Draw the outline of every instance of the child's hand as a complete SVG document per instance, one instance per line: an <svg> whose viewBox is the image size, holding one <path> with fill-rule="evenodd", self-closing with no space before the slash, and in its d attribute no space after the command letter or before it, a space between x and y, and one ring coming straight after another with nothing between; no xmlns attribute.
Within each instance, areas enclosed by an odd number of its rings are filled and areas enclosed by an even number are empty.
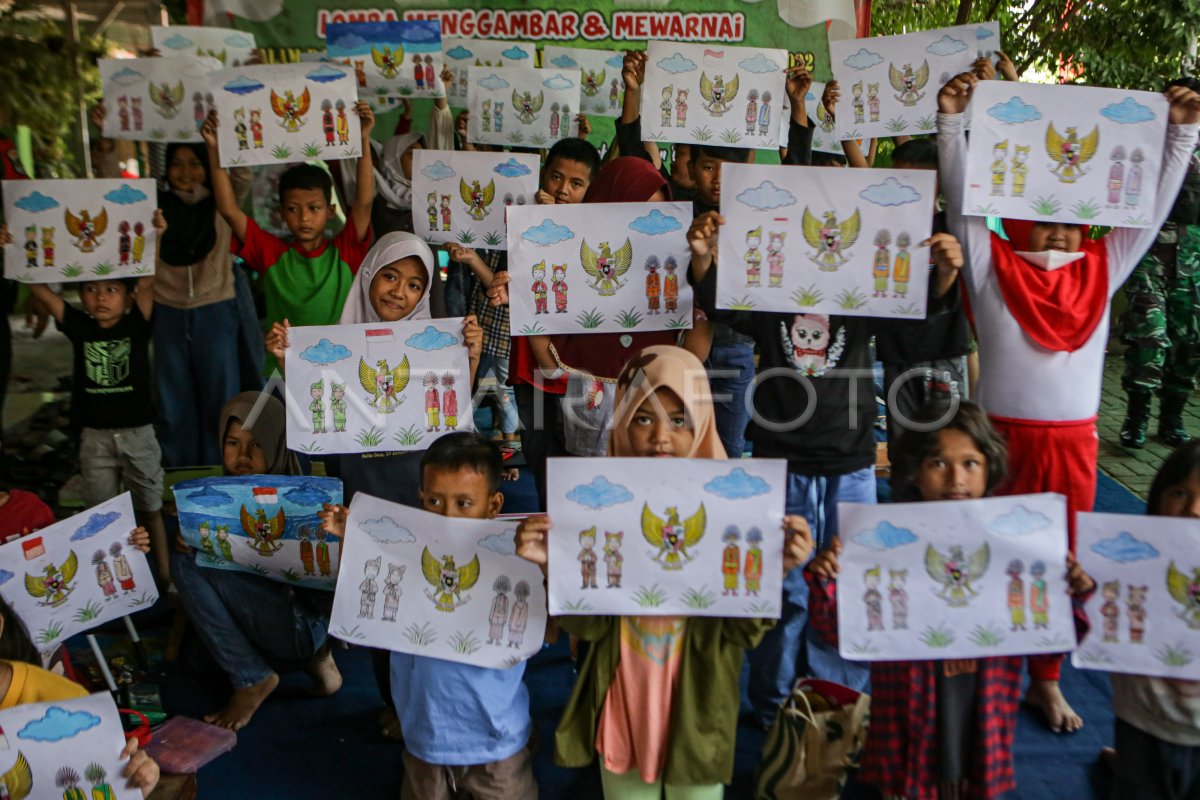
<svg viewBox="0 0 1200 800"><path fill-rule="evenodd" d="M1200 95L1182 86L1173 86L1165 94L1170 103L1169 116L1169 122L1176 125L1200 123Z"/></svg>
<svg viewBox="0 0 1200 800"><path fill-rule="evenodd" d="M327 532L340 540L344 539L349 508L341 505L325 503L322 511L318 512L318 517L321 521L321 529Z"/></svg>
<svg viewBox="0 0 1200 800"><path fill-rule="evenodd" d="M455 122L455 131L458 136L465 141L468 135L469 123L469 110L462 110L457 116Z"/></svg>
<svg viewBox="0 0 1200 800"><path fill-rule="evenodd" d="M990 58L985 56L981 56L972 63L971 71L980 81L993 80L996 75L996 67L992 62Z"/></svg>
<svg viewBox="0 0 1200 800"><path fill-rule="evenodd" d="M474 314L469 314L464 318L462 331L466 348L467 347L469 360L478 360L482 351L483 335L483 331Z"/></svg>
<svg viewBox="0 0 1200 800"><path fill-rule="evenodd" d="M964 112L969 103L972 91L979 80L972 72L963 72L949 80L938 93L939 112L947 114L959 114Z"/></svg>
<svg viewBox="0 0 1200 800"><path fill-rule="evenodd" d="M553 196L543 190L539 189L535 196L535 203L543 205L554 205L556 201Z"/></svg>
<svg viewBox="0 0 1200 800"><path fill-rule="evenodd" d="M935 234L920 244L931 248L931 258L940 274L947 275L954 275L964 266L964 258L961 243L952 235L944 232Z"/></svg>
<svg viewBox="0 0 1200 800"><path fill-rule="evenodd" d="M790 68L785 71L786 77L785 81L786 93L793 109L805 109L805 98L812 84L812 76L803 65L799 64Z"/></svg>
<svg viewBox="0 0 1200 800"><path fill-rule="evenodd" d="M289 345L289 332L290 324L286 318L282 323L278 322L273 323L272 327L265 337L264 344L266 351L272 355L280 364L284 363L286 350Z"/></svg>
<svg viewBox="0 0 1200 800"><path fill-rule="evenodd" d="M216 150L218 146L217 141L218 118L215 109L209 112L202 126L200 131L202 138L207 146L212 150Z"/></svg>
<svg viewBox="0 0 1200 800"><path fill-rule="evenodd" d="M724 217L715 211L708 211L695 218L690 226L687 237L693 256L701 258L715 256L720 225L725 223Z"/></svg>
<svg viewBox="0 0 1200 800"><path fill-rule="evenodd" d="M1077 597L1085 596L1095 589L1096 583L1093 578L1084 571L1072 554L1068 553L1066 562L1067 566L1066 579L1069 585L1070 594Z"/></svg>
<svg viewBox="0 0 1200 800"><path fill-rule="evenodd" d="M541 567L543 574L547 573L548 557L548 535L552 527L551 519L546 515L530 516L521 521L516 530L515 539L517 555Z"/></svg>
<svg viewBox="0 0 1200 800"><path fill-rule="evenodd" d="M360 120L361 133L364 146L364 153L369 145L370 133L373 128L375 120L374 113L369 104L364 101L360 100L355 103L355 111Z"/></svg>
<svg viewBox="0 0 1200 800"><path fill-rule="evenodd" d="M129 545L143 553L148 553L150 550L150 535L148 531L145 527L140 526L132 530L127 540Z"/></svg>
<svg viewBox="0 0 1200 800"><path fill-rule="evenodd" d="M149 797L157 785L160 777L160 769L157 763L144 751L138 749L137 738L129 738L121 754L123 758L128 758L128 762L122 772L123 777L128 778L126 788L141 791L143 798Z"/></svg>
<svg viewBox="0 0 1200 800"><path fill-rule="evenodd" d="M626 91L639 91L644 79L647 57L645 51L627 51L623 59L622 76Z"/></svg>
<svg viewBox="0 0 1200 800"><path fill-rule="evenodd" d="M784 576L808 560L814 551L814 544L809 523L803 515L786 515L783 520L782 527L785 534L783 568Z"/></svg>
<svg viewBox="0 0 1200 800"><path fill-rule="evenodd" d="M160 237L167 229L167 223L162 211L156 208L152 220L152 226Z"/></svg>
<svg viewBox="0 0 1200 800"><path fill-rule="evenodd" d="M832 80L826 83L822 96L821 102L830 117L834 117L837 103L840 98L840 89L837 80Z"/></svg>
<svg viewBox="0 0 1200 800"><path fill-rule="evenodd" d="M491 287L487 291L487 295L490 305L497 307L509 305L508 283L512 280L508 271L501 271L494 274Z"/></svg>
<svg viewBox="0 0 1200 800"><path fill-rule="evenodd" d="M446 247L450 260L468 265L482 265L482 260L474 249L458 244L447 244Z"/></svg>
<svg viewBox="0 0 1200 800"><path fill-rule="evenodd" d="M584 114L581 113L576 115L577 127L578 127L577 134L578 138L585 139L589 136L592 131L592 126L588 117Z"/></svg>
<svg viewBox="0 0 1200 800"><path fill-rule="evenodd" d="M994 51L998 59L997 68L1006 80L1017 82L1020 80L1014 63L1008 55L1000 50Z"/></svg>
<svg viewBox="0 0 1200 800"><path fill-rule="evenodd" d="M836 580L839 571L838 558L842 549L840 539L835 537L830 543L828 547L819 553L809 564L806 569L815 576L823 580Z"/></svg>
<svg viewBox="0 0 1200 800"><path fill-rule="evenodd" d="M92 123L98 130L103 131L104 124L106 117L106 109L102 101L92 108L89 116Z"/></svg>
<svg viewBox="0 0 1200 800"><path fill-rule="evenodd" d="M6 246L12 244L13 240L13 237L6 224L0 226L0 246Z"/></svg>
<svg viewBox="0 0 1200 800"><path fill-rule="evenodd" d="M447 93L448 93L454 82L454 75L447 65L444 64L440 76L442 82Z"/></svg>

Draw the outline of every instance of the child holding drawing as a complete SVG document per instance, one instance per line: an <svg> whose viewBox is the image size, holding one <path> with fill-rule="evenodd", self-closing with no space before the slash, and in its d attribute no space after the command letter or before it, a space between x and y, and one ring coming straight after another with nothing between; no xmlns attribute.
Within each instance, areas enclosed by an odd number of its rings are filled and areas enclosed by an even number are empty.
<svg viewBox="0 0 1200 800"><path fill-rule="evenodd" d="M885 797L912 800L951 800L998 797L1015 788L1012 751L1021 681L1021 656L963 660L874 662L871 666L872 697L871 724L861 762L860 780L875 785ZM1004 443L980 407L964 401L941 429L927 430L947 416L940 405L929 406L914 420L923 424L903 433L892 449L892 487L896 501L965 500L991 496L1006 475L1007 458ZM837 644L838 624L836 583L841 542L837 538L806 567L812 625L832 646ZM1093 590L1095 584L1068 555L1067 574L1072 594L1077 598Z"/></svg>
<svg viewBox="0 0 1200 800"><path fill-rule="evenodd" d="M607 799L658 796L665 784L668 797L721 798L732 773L738 706L738 680L746 650L754 646L773 621L756 619L592 616L559 617L560 627L590 644L556 736L556 762L564 766L583 767L600 755L602 782ZM619 410L611 429L607 454L617 457L657 457L726 458L716 430L712 400L702 363L690 352L671 346L652 346L635 355L619 374L615 407ZM546 570L550 518L536 515L522 522L516 533L517 553ZM787 535L783 563L784 572L806 560L813 548L806 520L799 516L786 516L782 523ZM653 643L666 644L666 660L651 658L646 648Z"/></svg>

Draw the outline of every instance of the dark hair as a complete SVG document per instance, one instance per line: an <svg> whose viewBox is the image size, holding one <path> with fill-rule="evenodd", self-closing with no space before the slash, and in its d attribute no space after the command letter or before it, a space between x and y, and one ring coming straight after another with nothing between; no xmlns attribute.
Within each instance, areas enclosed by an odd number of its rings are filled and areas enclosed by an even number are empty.
<svg viewBox="0 0 1200 800"><path fill-rule="evenodd" d="M427 467L454 472L464 468L471 469L485 476L487 480L490 494L499 491L502 478L502 457L497 447L476 432L455 432L437 439L423 454L420 464L423 481L424 471Z"/></svg>
<svg viewBox="0 0 1200 800"><path fill-rule="evenodd" d="M844 167L847 161L844 155L816 151L811 152L810 166L831 167Z"/></svg>
<svg viewBox="0 0 1200 800"><path fill-rule="evenodd" d="M204 186L211 190L211 177L210 166L207 154L207 149L203 144L184 142L172 142L166 146L165 164L168 170L172 160L178 150L184 148L190 149L201 164L205 174ZM166 177L164 172L164 182L166 182Z"/></svg>
<svg viewBox="0 0 1200 800"><path fill-rule="evenodd" d="M955 414L947 420L948 402L934 401L925 405L911 420L915 423L936 423L946 420L941 427L930 430L905 430L891 447L891 484L894 500L906 502L922 499L915 483L924 460L940 451L939 433L943 430L957 430L969 436L986 459L987 477L985 496L990 495L1007 474L1007 449L1003 438L995 431L983 410L976 404L965 401L961 402Z"/></svg>
<svg viewBox="0 0 1200 800"><path fill-rule="evenodd" d="M1178 86L1184 87L1194 92L1200 92L1200 80L1193 76L1183 76L1170 81L1167 85L1167 89Z"/></svg>
<svg viewBox="0 0 1200 800"><path fill-rule="evenodd" d="M280 176L278 186L279 198L281 205L285 202L286 193L293 190L311 190L318 189L322 191L327 203L332 203L332 179L326 171L314 165L306 164L299 164L288 169Z"/></svg>
<svg viewBox="0 0 1200 800"><path fill-rule="evenodd" d="M1147 515L1159 515L1162 496L1168 488L1181 482L1200 469L1200 439L1195 439L1179 447L1167 457L1158 471L1150 487L1147 503Z"/></svg>
<svg viewBox="0 0 1200 800"><path fill-rule="evenodd" d="M78 290L81 296L86 285L92 284L119 283L125 287L127 293L132 295L136 291L139 279L134 277L121 277L123 278L100 279L83 281L78 283Z"/></svg>
<svg viewBox="0 0 1200 800"><path fill-rule="evenodd" d="M575 137L568 137L560 140L549 149L543 167L548 168L558 159L578 162L587 167L589 175L589 181L594 178L601 164L601 155L594 145L583 139Z"/></svg>
<svg viewBox="0 0 1200 800"><path fill-rule="evenodd" d="M747 163L750 155L749 149L703 144L693 144L692 149L692 160L704 157L724 162Z"/></svg>
<svg viewBox="0 0 1200 800"><path fill-rule="evenodd" d="M7 602L0 598L0 616L3 620L3 629L0 633L0 660L32 664L40 667L42 663L40 655L31 638L23 622Z"/></svg>
<svg viewBox="0 0 1200 800"><path fill-rule="evenodd" d="M938 153L935 141L928 139L912 139L897 146L893 151L892 164L906 164L917 168L936 169L938 165Z"/></svg>

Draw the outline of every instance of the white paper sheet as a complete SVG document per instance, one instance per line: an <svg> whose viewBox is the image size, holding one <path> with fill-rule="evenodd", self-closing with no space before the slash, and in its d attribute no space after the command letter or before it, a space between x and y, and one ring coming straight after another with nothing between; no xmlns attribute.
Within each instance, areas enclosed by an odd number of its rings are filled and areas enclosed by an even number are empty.
<svg viewBox="0 0 1200 800"><path fill-rule="evenodd" d="M1074 649L1075 639L1071 602L1065 578L1067 547L1066 504L1062 495L1040 494L974 500L871 505L838 503L839 527L843 546L837 584L838 625L841 656L847 659L869 661L949 659L1064 652Z"/></svg>
<svg viewBox="0 0 1200 800"><path fill-rule="evenodd" d="M436 439L449 432L474 430L469 360L462 336L462 318L350 325L291 327L285 359L287 381L288 447L302 452L328 454L425 450Z"/></svg>
<svg viewBox="0 0 1200 800"><path fill-rule="evenodd" d="M393 21L343 23L330 24L326 30L326 51L330 60L351 65L354 69L360 96L371 101L374 108L385 108L397 98L436 98L446 96L441 76L443 65L439 20L397 20Z"/></svg>
<svg viewBox="0 0 1200 800"><path fill-rule="evenodd" d="M690 253L685 237L693 214L689 203L609 203L588 205L528 205L508 208L509 289L511 330L514 336L562 333L625 332L690 328L692 323L692 293L686 277Z"/></svg>
<svg viewBox="0 0 1200 800"><path fill-rule="evenodd" d="M466 106L469 96L469 68L473 66L508 67L522 67L531 68L535 65L536 49L534 43L474 39L455 37L443 37L442 44L445 63L451 69L454 79L448 93L449 98L456 106Z"/></svg>
<svg viewBox="0 0 1200 800"><path fill-rule="evenodd" d="M250 59L256 46L254 34L233 29L195 26L149 26L153 45L163 57L205 56L214 58L226 67L240 66Z"/></svg>
<svg viewBox="0 0 1200 800"><path fill-rule="evenodd" d="M1092 87L1057 86L991 81L978 84L969 107L972 125L965 181L964 214L1097 225L1149 227L1155 206L1168 116L1168 103L1161 94Z"/></svg>
<svg viewBox="0 0 1200 800"><path fill-rule="evenodd" d="M1194 680L1200 679L1200 544L1196 521L1155 516L1081 513L1077 517L1077 557L1082 568L1097 582L1097 588L1084 607L1091 629L1071 658L1076 668Z"/></svg>
<svg viewBox="0 0 1200 800"><path fill-rule="evenodd" d="M781 109L785 97L785 69L789 59L785 50L650 41L647 46L647 62L642 94L641 120L643 135L647 140L748 148L776 149L787 129Z"/></svg>
<svg viewBox="0 0 1200 800"><path fill-rule="evenodd" d="M549 538L549 589L551 614L669 615L777 618L781 608L783 535L781 527L786 495L786 463L781 460L755 459L740 460L620 458L550 459L547 471L548 514L554 526Z"/></svg>
<svg viewBox="0 0 1200 800"><path fill-rule="evenodd" d="M485 520L444 517L358 493L352 502L329 632L343 641L490 668L510 668L536 654L543 644L547 615L542 573L537 566L515 555L515 522L503 519Z"/></svg>
<svg viewBox="0 0 1200 800"><path fill-rule="evenodd" d="M540 163L536 154L495 152L443 151L419 149L413 153L413 229L428 242L435 244L460 244L474 248L491 249L507 249L505 217L509 206L534 204L538 188Z"/></svg>
<svg viewBox="0 0 1200 800"><path fill-rule="evenodd" d="M920 246L930 235L933 217L935 173L931 170L870 170L730 164L723 166L721 213L726 217L718 238L717 307L817 314L919 318L925 317L928 286L929 248Z"/></svg>
<svg viewBox="0 0 1200 800"><path fill-rule="evenodd" d="M159 597L146 556L128 544L129 535L137 526L129 492L125 493L23 538L0 546L0 594L24 623L32 639L45 658L65 639L154 604Z"/></svg>
<svg viewBox="0 0 1200 800"><path fill-rule="evenodd" d="M14 241L6 247L5 278L28 283L50 283L135 277L154 272L158 234L153 226L153 217L157 204L157 192L154 180L99 179L57 180L6 181L3 185L4 215Z"/></svg>
<svg viewBox="0 0 1200 800"><path fill-rule="evenodd" d="M581 112L590 116L615 118L620 116L625 91L622 73L624 53L614 50L604 50L547 45L543 48L542 63L544 68L565 69L579 69L581 85Z"/></svg>
<svg viewBox="0 0 1200 800"><path fill-rule="evenodd" d="M814 81L806 97L806 110L809 118L816 123L813 135L812 147L813 151L841 155L845 155L837 134L835 121L826 111L821 101L826 84Z"/></svg>
<svg viewBox="0 0 1200 800"><path fill-rule="evenodd" d="M213 74L222 69L221 62L211 57L182 56L170 58L102 59L98 60L106 115L102 133L108 139L201 142L200 130L208 113L214 106Z"/></svg>
<svg viewBox="0 0 1200 800"><path fill-rule="evenodd" d="M560 139L571 136L571 121L579 111L580 83L578 70L533 69L522 67L495 68L487 67L471 67L469 71L470 86L468 140L475 143L532 147L550 147Z"/></svg>

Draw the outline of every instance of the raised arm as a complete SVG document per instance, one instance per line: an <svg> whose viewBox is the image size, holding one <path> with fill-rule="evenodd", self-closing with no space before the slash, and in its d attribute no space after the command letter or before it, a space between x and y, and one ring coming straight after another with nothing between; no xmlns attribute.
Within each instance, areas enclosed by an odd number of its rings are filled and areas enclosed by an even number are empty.
<svg viewBox="0 0 1200 800"><path fill-rule="evenodd" d="M216 112L212 110L206 119L201 129L201 135L206 145L210 172L210 179L217 211L231 227L234 237L239 241L245 241L247 227L247 217L240 207L236 193L227 170L219 165L219 154L217 140L217 132L218 120Z"/></svg>
<svg viewBox="0 0 1200 800"><path fill-rule="evenodd" d="M662 166L660 153L656 143L642 141L640 109L642 88L645 73L646 53L639 51L628 51L623 59L622 76L624 91L622 113L615 123L617 147L620 155L625 155L646 158L660 170Z"/></svg>
<svg viewBox="0 0 1200 800"><path fill-rule="evenodd" d="M970 100L971 93L978 79L967 71L951 79L939 93L938 133L937 140L939 159L939 183L947 203L946 214L949 230L959 242L966 256L966 268L973 289L982 285L991 262L987 225L984 217L964 216L963 211L967 151L963 112Z"/></svg>
<svg viewBox="0 0 1200 800"><path fill-rule="evenodd" d="M806 107L805 99L812 84L812 77L802 65L787 69L785 85L791 108L791 117L788 131L786 163L793 165L811 165L813 127L810 123Z"/></svg>
<svg viewBox="0 0 1200 800"><path fill-rule="evenodd" d="M368 103L360 100L356 103L355 110L360 119L362 156L358 160L356 172L356 189L350 216L355 226L356 237L360 241L364 241L370 233L371 211L375 195L375 181L372 163L372 151L370 134L374 124L374 115Z"/></svg>
<svg viewBox="0 0 1200 800"><path fill-rule="evenodd" d="M151 318L154 305L154 286L155 274L152 270L149 274L141 276L138 280L135 295L135 301L141 314L148 322ZM156 261L162 238L167 228L165 217L160 209L156 209L152 221L152 226L156 233L155 247L156 251Z"/></svg>

